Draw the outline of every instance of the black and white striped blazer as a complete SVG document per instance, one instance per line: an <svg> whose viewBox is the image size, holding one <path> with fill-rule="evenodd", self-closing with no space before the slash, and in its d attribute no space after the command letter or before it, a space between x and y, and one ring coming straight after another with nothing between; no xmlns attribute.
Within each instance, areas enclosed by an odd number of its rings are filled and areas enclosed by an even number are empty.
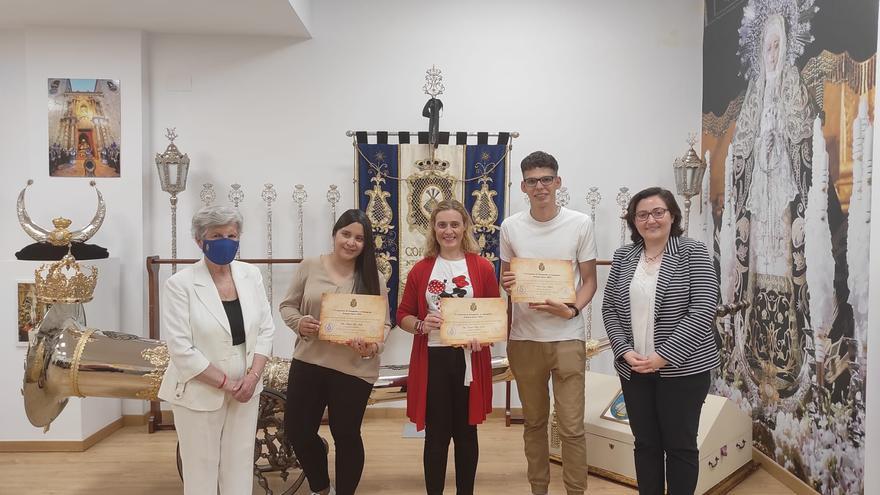
<svg viewBox="0 0 880 495"><path fill-rule="evenodd" d="M703 243L686 237L670 237L665 248L656 287L654 323L655 352L669 362L659 370L661 377L685 376L707 371L719 366L719 353L715 338L714 318L719 292L719 286L711 259ZM605 289L602 310L604 324L615 358L615 367L621 378L630 379L631 366L622 358L625 353L634 349L629 291L631 283L644 247L643 242L622 246L615 252Z"/></svg>

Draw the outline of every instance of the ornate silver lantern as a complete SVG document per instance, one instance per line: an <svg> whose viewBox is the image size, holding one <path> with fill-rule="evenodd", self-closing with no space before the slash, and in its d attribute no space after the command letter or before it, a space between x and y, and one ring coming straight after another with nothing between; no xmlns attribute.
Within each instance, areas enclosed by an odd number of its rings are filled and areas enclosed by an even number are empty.
<svg viewBox="0 0 880 495"><path fill-rule="evenodd" d="M692 135L688 141L690 146L688 150L682 157L676 158L673 164L677 193L685 198L684 205L684 223L683 230L686 235L688 231L689 217L692 197L700 193L702 186L703 177L706 169L706 164L693 149L697 139Z"/></svg>
<svg viewBox="0 0 880 495"><path fill-rule="evenodd" d="M177 194L185 190L188 170L190 160L187 154L181 154L173 141L178 137L175 128L167 128L166 135L170 142L165 151L156 155L156 163L162 190L170 194L171 214L171 231L172 247L171 258L176 260L177 256L176 222ZM172 263L172 273L176 272L177 265Z"/></svg>

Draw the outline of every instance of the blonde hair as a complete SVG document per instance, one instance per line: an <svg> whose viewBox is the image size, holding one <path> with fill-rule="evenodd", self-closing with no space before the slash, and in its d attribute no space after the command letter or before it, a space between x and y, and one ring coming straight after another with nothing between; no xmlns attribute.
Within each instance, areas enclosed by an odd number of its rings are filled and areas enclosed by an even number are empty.
<svg viewBox="0 0 880 495"><path fill-rule="evenodd" d="M466 253L479 253L480 249L475 237L473 221L464 206L457 200L452 199L442 201L436 205L431 214L429 221L429 229L426 238L425 257L438 257L440 250L440 246L436 239L434 227L436 222L436 217L439 212L451 210L457 211L461 215L464 226L464 234L461 241L462 250Z"/></svg>

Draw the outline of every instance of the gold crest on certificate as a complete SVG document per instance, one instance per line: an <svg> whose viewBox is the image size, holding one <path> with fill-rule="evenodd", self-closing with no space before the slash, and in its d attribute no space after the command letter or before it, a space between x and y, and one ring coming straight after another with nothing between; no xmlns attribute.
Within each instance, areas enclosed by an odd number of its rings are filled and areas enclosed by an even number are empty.
<svg viewBox="0 0 880 495"><path fill-rule="evenodd" d="M360 337L366 342L372 342L379 343L384 341L384 330L387 312L387 299L382 296L374 295L323 293L322 298L318 339L335 342L346 342Z"/></svg>
<svg viewBox="0 0 880 495"><path fill-rule="evenodd" d="M516 281L511 294L512 301L516 303L544 303L548 298L565 303L575 303L576 297L572 262L568 260L555 260L520 258L512 258L509 269L516 274Z"/></svg>
<svg viewBox="0 0 880 495"><path fill-rule="evenodd" d="M440 328L440 336L441 342L447 345L465 345L475 339L482 344L504 341L507 337L507 302L501 298L443 298L440 307L443 321Z"/></svg>

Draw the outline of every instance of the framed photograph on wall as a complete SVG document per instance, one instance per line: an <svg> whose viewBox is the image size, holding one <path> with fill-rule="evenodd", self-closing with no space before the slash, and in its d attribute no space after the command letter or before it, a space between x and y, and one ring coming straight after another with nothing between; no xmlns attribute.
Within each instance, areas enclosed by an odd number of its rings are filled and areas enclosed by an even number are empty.
<svg viewBox="0 0 880 495"><path fill-rule="evenodd" d="M36 297L35 286L32 281L17 281L17 312L18 318L17 344L20 346L28 346L28 340L29 332L38 326L51 305L47 303L39 302Z"/></svg>
<svg viewBox="0 0 880 495"><path fill-rule="evenodd" d="M121 172L120 155L121 104L119 81L108 79L79 79L49 78L48 83L48 142L49 176L54 177L120 177Z"/></svg>
<svg viewBox="0 0 880 495"><path fill-rule="evenodd" d="M601 415L601 418L626 424L630 424L629 423L624 397L622 390L619 390L609 405L605 409Z"/></svg>

